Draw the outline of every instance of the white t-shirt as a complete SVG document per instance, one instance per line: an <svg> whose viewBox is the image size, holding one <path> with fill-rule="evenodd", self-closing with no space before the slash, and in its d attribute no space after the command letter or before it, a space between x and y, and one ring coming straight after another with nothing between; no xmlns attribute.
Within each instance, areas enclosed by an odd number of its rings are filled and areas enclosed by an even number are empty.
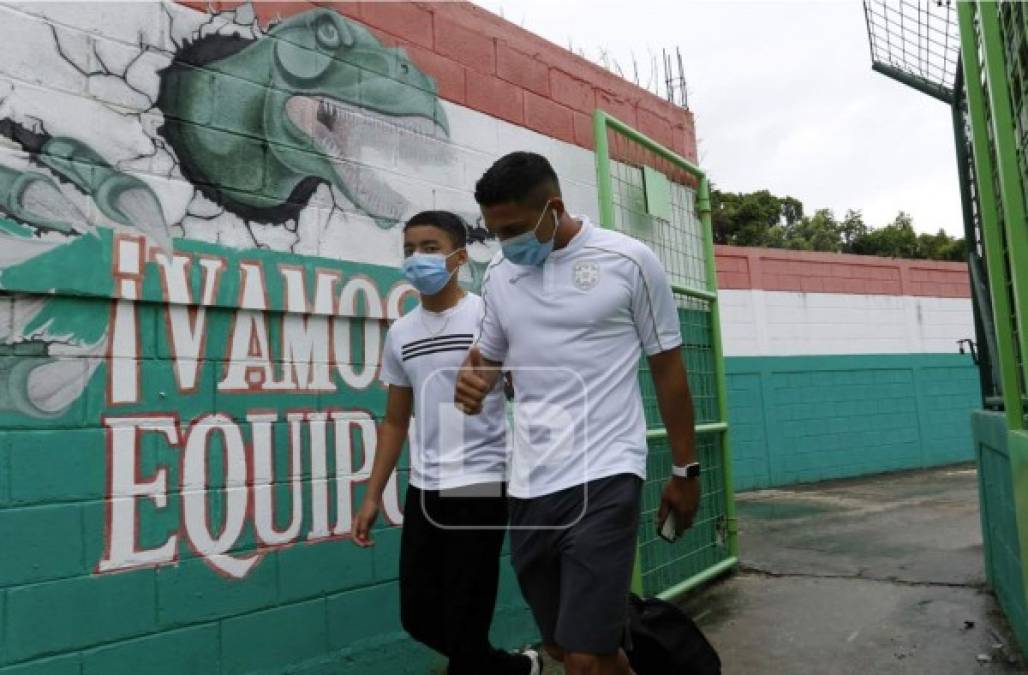
<svg viewBox="0 0 1028 675"><path fill-rule="evenodd" d="M551 252L541 267L518 266L497 255L488 268L482 291L486 307L478 345L484 358L499 362L512 373L515 392L513 450L508 493L519 498L539 496L622 472L646 477L646 429L638 380L640 349L650 356L682 345L675 301L660 261L646 245L626 235L593 226L586 218L579 218L583 227L565 248Z"/></svg>
<svg viewBox="0 0 1028 675"><path fill-rule="evenodd" d="M456 409L454 397L457 372L476 336L481 322L483 303L479 296L468 293L453 307L441 313L431 312L420 306L394 322L387 333L380 379L386 384L413 388L414 418L408 439L411 459L410 484L425 490L442 490L505 479L507 456L507 429L502 386L498 386L485 398L481 415L469 416Z"/></svg>

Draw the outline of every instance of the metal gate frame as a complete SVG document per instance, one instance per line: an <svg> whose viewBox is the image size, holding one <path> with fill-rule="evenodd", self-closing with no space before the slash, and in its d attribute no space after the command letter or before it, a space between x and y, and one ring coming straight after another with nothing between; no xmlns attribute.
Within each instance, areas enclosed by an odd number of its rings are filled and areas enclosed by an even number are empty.
<svg viewBox="0 0 1028 675"><path fill-rule="evenodd" d="M695 425L697 438L715 436L718 440L723 482L727 553L721 560L658 592L656 596L666 599L680 595L734 568L738 563L738 530L736 521L729 435L725 367L722 347L712 226L709 181L704 171L684 158L604 111L597 109L593 115L593 124L600 217L603 227L613 228L615 221L608 132L616 133L641 146L697 179L696 205L703 242L702 256L705 263L705 288L694 288L675 283L671 284L674 295L709 302L711 335L718 422ZM638 542L632 588L635 593L643 594L642 563ZM647 431L647 441L666 439L666 427ZM640 528L647 528L650 524L642 523Z"/></svg>

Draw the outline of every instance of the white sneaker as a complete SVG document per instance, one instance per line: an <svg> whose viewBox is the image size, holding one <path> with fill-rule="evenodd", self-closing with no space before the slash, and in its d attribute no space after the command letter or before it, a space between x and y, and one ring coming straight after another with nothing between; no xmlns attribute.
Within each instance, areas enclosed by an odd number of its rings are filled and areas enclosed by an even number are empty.
<svg viewBox="0 0 1028 675"><path fill-rule="evenodd" d="M529 657L531 661L531 669L528 675L542 675L543 664L541 655L535 649L525 648L520 653Z"/></svg>

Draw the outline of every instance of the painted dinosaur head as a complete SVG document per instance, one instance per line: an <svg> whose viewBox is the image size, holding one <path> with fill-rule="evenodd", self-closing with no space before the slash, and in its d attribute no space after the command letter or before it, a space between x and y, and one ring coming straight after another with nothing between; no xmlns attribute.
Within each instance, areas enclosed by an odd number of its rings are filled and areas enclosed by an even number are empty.
<svg viewBox="0 0 1028 675"><path fill-rule="evenodd" d="M388 179L368 167L389 167L396 161L426 165L445 161L449 128L433 80L417 69L402 49L386 48L363 26L347 20L334 11L318 8L290 17L256 39L217 35L201 38L181 49L170 66L162 72L158 106L166 118L161 133L176 151L183 174L207 196L249 221L279 223L296 217L320 183L329 183L384 227L404 217L407 201L388 185Z"/></svg>

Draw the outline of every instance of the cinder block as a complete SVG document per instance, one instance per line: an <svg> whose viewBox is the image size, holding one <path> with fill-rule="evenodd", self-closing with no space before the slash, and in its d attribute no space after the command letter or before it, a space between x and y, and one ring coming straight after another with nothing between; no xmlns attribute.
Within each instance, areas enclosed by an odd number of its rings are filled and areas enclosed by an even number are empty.
<svg viewBox="0 0 1028 675"><path fill-rule="evenodd" d="M0 675L80 675L80 654L71 654L57 657L41 659L9 667L0 667ZM3 663L2 653L0 655L0 663Z"/></svg>
<svg viewBox="0 0 1028 675"><path fill-rule="evenodd" d="M591 116L581 112L576 111L573 115L574 142L578 145L591 150L595 148L595 137L593 131L592 120Z"/></svg>
<svg viewBox="0 0 1028 675"><path fill-rule="evenodd" d="M11 501L10 490L10 473L11 475L10 463L11 441L10 436L14 436L14 432L11 432L0 438L0 508L4 508L8 506Z"/></svg>
<svg viewBox="0 0 1028 675"><path fill-rule="evenodd" d="M402 528L383 525L382 529L377 529L374 533L376 543L372 551L373 555L374 579L375 583L388 582L398 579L399 573L399 560L401 544ZM379 523L383 523L381 516Z"/></svg>
<svg viewBox="0 0 1028 675"><path fill-rule="evenodd" d="M136 530L136 549L141 551L160 547L172 536L178 532L181 525L181 498L177 491L177 466L174 472L168 467L168 499L166 508L158 509L152 500L145 498L135 498L136 519L139 524ZM109 535L108 530L108 508L118 501L126 501L129 497L121 497L113 501L109 499L82 504L83 534L86 566L90 569L96 569L101 561L108 556ZM186 542L179 536L179 555L187 557L191 555Z"/></svg>
<svg viewBox="0 0 1028 675"><path fill-rule="evenodd" d="M76 31L84 31L108 41L118 41L125 44L135 44L140 42L168 52L172 46L166 41L166 18L160 5L143 3L136 5L98 4L85 13L77 6L60 3L39 3L30 1L11 4L19 11L39 17L49 22L74 27Z"/></svg>
<svg viewBox="0 0 1028 675"><path fill-rule="evenodd" d="M7 508L0 511L0 539L3 543L4 554L0 558L0 586L9 586L77 575L86 572L83 556L81 506L73 504Z"/></svg>
<svg viewBox="0 0 1028 675"><path fill-rule="evenodd" d="M428 7L407 2L399 3L374 3L362 3L360 19L363 23L386 31L400 38L431 48L433 44L433 13Z"/></svg>
<svg viewBox="0 0 1028 675"><path fill-rule="evenodd" d="M524 602L518 582L508 554L500 559L500 574L498 591L497 596L497 607L524 606ZM505 539L505 546L508 540Z"/></svg>
<svg viewBox="0 0 1028 675"><path fill-rule="evenodd" d="M524 124L524 93L523 89L491 75L486 75L469 70L467 74L467 92L466 101L468 106L485 113L516 124Z"/></svg>
<svg viewBox="0 0 1028 675"><path fill-rule="evenodd" d="M334 651L351 647L359 641L374 637L381 637L402 631L399 612L399 588L397 582L390 582L326 597L329 647Z"/></svg>
<svg viewBox="0 0 1028 675"><path fill-rule="evenodd" d="M12 396L5 414L4 426L9 429L58 428L75 428L90 424L86 414L87 400L95 382L98 370L89 359L76 357L60 357L40 356L17 353L39 346L26 344L15 347L15 354L0 357L0 369L8 369L15 372L25 381L31 378L33 387L23 386L20 390L18 399Z"/></svg>
<svg viewBox="0 0 1028 675"><path fill-rule="evenodd" d="M41 85L60 91L77 94L84 91L86 83L84 72L91 72L93 65L90 37L84 33L28 16L9 8L0 8L0 44L5 44L5 56L0 67L0 73L13 79Z"/></svg>
<svg viewBox="0 0 1028 675"><path fill-rule="evenodd" d="M631 126L637 126L636 106L631 102L617 95L602 89L596 89L596 106L608 112L621 121Z"/></svg>
<svg viewBox="0 0 1028 675"><path fill-rule="evenodd" d="M549 99L530 92L524 92L524 113L526 126L546 135L567 142L574 142L573 118L571 109Z"/></svg>
<svg viewBox="0 0 1028 675"><path fill-rule="evenodd" d="M495 118L476 110L460 105L454 105L448 102L443 102L443 107L450 125L449 142L495 158L499 152L498 137L500 126L509 126ZM452 186L468 194L469 200L472 186L464 184L460 186ZM475 205L472 198L471 204Z"/></svg>
<svg viewBox="0 0 1028 675"><path fill-rule="evenodd" d="M215 623L173 631L169 631L138 639L118 643L83 653L82 658L82 675L163 675L167 673L217 673L219 656L219 628Z"/></svg>
<svg viewBox="0 0 1028 675"><path fill-rule="evenodd" d="M673 134L671 124L663 117L654 113L647 109L640 107L638 110L638 117L639 129L646 135L666 147L671 148L673 141Z"/></svg>
<svg viewBox="0 0 1028 675"><path fill-rule="evenodd" d="M582 80L559 69L553 67L549 73L549 88L554 101L586 114L591 114L596 107L596 96L594 84L590 81Z"/></svg>
<svg viewBox="0 0 1028 675"><path fill-rule="evenodd" d="M465 101L465 66L455 60L436 53L428 49L408 44L405 48L411 60L424 72L434 80L438 95L443 98L461 104Z"/></svg>
<svg viewBox="0 0 1028 675"><path fill-rule="evenodd" d="M0 665L7 662L6 653L7 655L6 630L6 620L0 622ZM0 617L6 617L6 590L0 590Z"/></svg>
<svg viewBox="0 0 1028 675"><path fill-rule="evenodd" d="M381 545L376 532L376 547L371 550L361 549L350 540L337 540L309 542L302 538L296 545L284 549L275 554L278 560L278 603L287 603L329 593L334 593L371 584L374 579L372 562L377 548ZM309 527L303 531L304 538Z"/></svg>
<svg viewBox="0 0 1028 675"><path fill-rule="evenodd" d="M163 69L171 60L170 56L142 50L138 44L127 45L98 36L91 36L88 41L92 53L92 66L98 74L86 80L86 95L113 108L118 108L133 112L140 112L150 109L156 102L159 85L156 70ZM112 75L100 76L101 68L106 68ZM125 77L131 65L131 86ZM141 77L142 68L150 69L147 77Z"/></svg>
<svg viewBox="0 0 1028 675"><path fill-rule="evenodd" d="M543 97L550 97L550 81L548 64L522 51L503 41L498 41L497 46L497 74L503 79L518 85Z"/></svg>
<svg viewBox="0 0 1028 675"><path fill-rule="evenodd" d="M110 642L151 632L156 629L154 575L152 570L103 577L89 576L8 589L7 606L7 630L8 660L13 661L26 660L43 654L76 649L99 643Z"/></svg>
<svg viewBox="0 0 1028 675"><path fill-rule="evenodd" d="M496 44L493 38L437 14L434 18L434 48L436 53L453 59L480 73L491 74L496 72Z"/></svg>
<svg viewBox="0 0 1028 675"><path fill-rule="evenodd" d="M221 654L222 673L242 673L260 670L267 671L278 671L284 669L287 665L322 655L328 650L328 639L326 633L326 607L324 598L271 609L222 621ZM371 608L367 614L356 613L348 617L349 621L360 624L365 622L365 617L374 617L382 608Z"/></svg>
<svg viewBox="0 0 1028 675"><path fill-rule="evenodd" d="M277 578L277 561L275 555L267 555L251 569L244 579L228 579L199 558L185 560L174 566L161 567L156 572L158 607L158 623L163 628L172 627L246 613L275 606L277 602L276 582Z"/></svg>

